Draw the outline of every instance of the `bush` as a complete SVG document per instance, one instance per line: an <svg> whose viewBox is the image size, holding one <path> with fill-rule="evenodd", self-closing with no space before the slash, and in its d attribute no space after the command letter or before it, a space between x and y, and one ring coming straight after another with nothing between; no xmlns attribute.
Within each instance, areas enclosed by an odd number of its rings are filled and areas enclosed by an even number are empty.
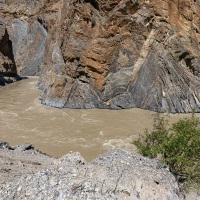
<svg viewBox="0 0 200 200"><path fill-rule="evenodd" d="M145 136L132 143L137 147L139 151L143 156L147 156L151 158L155 158L159 156L160 161L169 165L170 170L176 177L178 182L182 189L186 189L190 187L200 187L200 121L193 113L191 117L182 119L175 123L170 126L166 117L162 114L156 114L154 117L154 125L152 131L146 130L145 132Z"/></svg>

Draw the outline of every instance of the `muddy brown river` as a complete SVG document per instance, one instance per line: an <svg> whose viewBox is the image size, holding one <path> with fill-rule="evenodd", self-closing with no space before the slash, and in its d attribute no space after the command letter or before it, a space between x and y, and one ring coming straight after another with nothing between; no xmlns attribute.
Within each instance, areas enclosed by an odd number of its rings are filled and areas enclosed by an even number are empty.
<svg viewBox="0 0 200 200"><path fill-rule="evenodd" d="M61 109L44 106L40 103L39 98L41 91L36 88L38 77L29 77L29 78L9 85L5 87L0 88L0 141L7 141L12 145L16 145L27 142L32 144L41 151L53 156L59 157L71 151L78 151L87 160L91 160L101 153L109 149L116 147L122 148L127 150L136 151L136 148L130 144L132 140L138 137L143 132L145 128L151 128L153 123L152 118L153 112L139 109L117 110L108 110L92 109L88 110L74 109ZM173 122L187 115L179 114L174 115L170 115L170 121Z"/></svg>

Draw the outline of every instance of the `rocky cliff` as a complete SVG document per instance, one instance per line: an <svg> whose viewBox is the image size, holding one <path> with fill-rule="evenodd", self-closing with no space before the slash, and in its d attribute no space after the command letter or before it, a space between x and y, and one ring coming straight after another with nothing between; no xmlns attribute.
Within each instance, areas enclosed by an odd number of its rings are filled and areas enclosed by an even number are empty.
<svg viewBox="0 0 200 200"><path fill-rule="evenodd" d="M0 3L1 15L8 27L8 33L13 43L13 51L18 71L23 74L37 74L41 69L41 75L39 85L43 92L41 98L42 103L55 107L86 108L105 108L118 109L136 107L158 111L183 112L191 112L193 108L196 112L200 112L200 0L194 0L106 0L43 0L25 1L5 0Z"/></svg>
<svg viewBox="0 0 200 200"><path fill-rule="evenodd" d="M0 19L0 87L6 84L14 81L18 79L17 75L17 71L13 54L12 47L12 42L9 38L8 32L4 23Z"/></svg>

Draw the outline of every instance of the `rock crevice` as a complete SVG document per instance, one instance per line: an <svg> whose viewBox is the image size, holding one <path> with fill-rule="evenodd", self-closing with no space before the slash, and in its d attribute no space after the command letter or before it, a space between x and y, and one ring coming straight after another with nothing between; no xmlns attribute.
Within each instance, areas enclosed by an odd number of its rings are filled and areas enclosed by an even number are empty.
<svg viewBox="0 0 200 200"><path fill-rule="evenodd" d="M17 70L14 58L13 51L12 42L9 37L7 29L5 25L1 20L0 23L0 87L17 80L19 78L17 75Z"/></svg>

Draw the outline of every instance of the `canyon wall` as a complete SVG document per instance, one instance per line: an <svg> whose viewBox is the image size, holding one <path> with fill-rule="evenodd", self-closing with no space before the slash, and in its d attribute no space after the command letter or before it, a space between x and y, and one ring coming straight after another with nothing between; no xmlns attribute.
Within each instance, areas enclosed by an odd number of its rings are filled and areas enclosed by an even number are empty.
<svg viewBox="0 0 200 200"><path fill-rule="evenodd" d="M40 18L37 14L39 8L44 5L41 1L21 1L7 0L0 4L0 12L1 10L0 19L3 21L7 28L9 38L12 42L12 49L18 74L21 76L26 76L39 75L45 52L45 45L47 37L47 31L40 22ZM38 7L34 4L39 4Z"/></svg>
<svg viewBox="0 0 200 200"><path fill-rule="evenodd" d="M13 44L13 51L18 72L25 75L40 74L39 86L42 91L41 99L42 103L50 106L76 108L100 108L119 109L137 107L157 111L182 112L191 112L194 108L195 112L200 112L200 0L194 0L164 0L82 0L61 0L7 1L0 2L1 16L7 24L7 29Z"/></svg>
<svg viewBox="0 0 200 200"><path fill-rule="evenodd" d="M9 37L5 24L0 19L0 87L3 86L8 83L11 82L16 79L16 74L17 72L13 54L12 51L12 43Z"/></svg>

